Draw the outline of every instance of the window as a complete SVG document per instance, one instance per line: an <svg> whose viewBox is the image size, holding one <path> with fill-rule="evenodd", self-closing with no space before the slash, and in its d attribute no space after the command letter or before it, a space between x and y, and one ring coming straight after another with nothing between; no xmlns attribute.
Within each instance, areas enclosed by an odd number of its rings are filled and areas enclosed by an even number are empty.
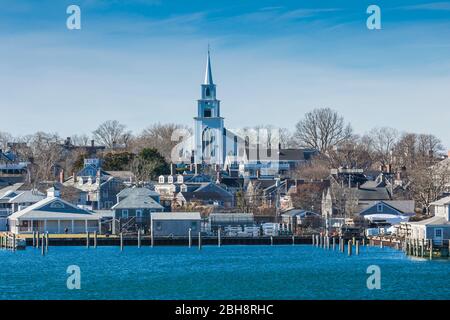
<svg viewBox="0 0 450 320"><path fill-rule="evenodd" d="M178 183L183 183L184 182L183 177L182 175L178 175L177 180Z"/></svg>
<svg viewBox="0 0 450 320"><path fill-rule="evenodd" d="M204 117L211 117L211 109L207 109L205 110L204 111Z"/></svg>
<svg viewBox="0 0 450 320"><path fill-rule="evenodd" d="M207 87L205 91L205 96L208 97L210 96L210 89Z"/></svg>
<svg viewBox="0 0 450 320"><path fill-rule="evenodd" d="M173 183L173 178L174 177L170 176L168 178L168 183Z"/></svg>
<svg viewBox="0 0 450 320"><path fill-rule="evenodd" d="M139 209L137 210L136 211L136 217L137 217L141 218L143 216L142 212L143 211Z"/></svg>
<svg viewBox="0 0 450 320"><path fill-rule="evenodd" d="M122 212L122 218L128 218L128 210L127 209L123 209Z"/></svg>
<svg viewBox="0 0 450 320"><path fill-rule="evenodd" d="M379 213L383 212L383 204L379 203L378 205L377 203L377 212Z"/></svg>
<svg viewBox="0 0 450 320"><path fill-rule="evenodd" d="M191 221L191 230L193 231L197 230L197 222L193 221L192 223Z"/></svg>
<svg viewBox="0 0 450 320"><path fill-rule="evenodd" d="M162 229L162 223L160 222L156 222L156 230L161 231Z"/></svg>
<svg viewBox="0 0 450 320"><path fill-rule="evenodd" d="M65 205L61 202L55 202L51 204L50 207L56 209L61 209L65 208Z"/></svg>
<svg viewBox="0 0 450 320"><path fill-rule="evenodd" d="M435 238L441 238L442 236L442 230L440 227L439 229L435 229Z"/></svg>
<svg viewBox="0 0 450 320"><path fill-rule="evenodd" d="M164 176L160 176L159 179L159 183L164 183Z"/></svg>

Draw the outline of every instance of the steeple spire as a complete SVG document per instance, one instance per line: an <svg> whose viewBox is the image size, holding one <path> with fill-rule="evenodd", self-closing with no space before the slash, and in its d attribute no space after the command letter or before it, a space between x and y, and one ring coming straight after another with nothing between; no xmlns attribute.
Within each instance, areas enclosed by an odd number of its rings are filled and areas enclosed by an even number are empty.
<svg viewBox="0 0 450 320"><path fill-rule="evenodd" d="M205 75L204 84L207 85L212 85L214 84L213 81L211 68L210 55L210 49L208 44L208 48L207 61Z"/></svg>

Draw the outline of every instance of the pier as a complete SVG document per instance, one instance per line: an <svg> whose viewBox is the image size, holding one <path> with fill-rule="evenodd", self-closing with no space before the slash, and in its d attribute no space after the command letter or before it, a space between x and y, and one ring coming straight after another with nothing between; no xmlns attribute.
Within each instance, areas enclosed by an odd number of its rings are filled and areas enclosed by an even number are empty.
<svg viewBox="0 0 450 320"><path fill-rule="evenodd" d="M226 237L222 235L218 236L196 235L176 237L152 237L149 235L128 235L124 234L117 236L107 236L94 234L94 247L107 246L116 246L123 250L125 246L151 247L154 246L185 246L189 247L194 246L201 248L209 245L219 247L226 245L291 245L312 244L311 236L271 236L249 237ZM92 243L92 235L83 234L85 235L51 235L48 239L48 246L83 246L87 248L91 247L88 243L88 241ZM35 237L29 236L24 239L28 247L36 246Z"/></svg>

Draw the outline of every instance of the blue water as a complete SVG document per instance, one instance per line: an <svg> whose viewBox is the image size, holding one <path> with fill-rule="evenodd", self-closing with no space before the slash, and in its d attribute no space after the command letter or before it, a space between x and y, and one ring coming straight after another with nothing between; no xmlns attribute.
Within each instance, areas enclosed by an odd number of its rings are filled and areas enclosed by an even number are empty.
<svg viewBox="0 0 450 320"><path fill-rule="evenodd" d="M387 248L382 249L373 247L362 248L360 255L350 257L337 251L329 251L307 245L292 246L204 246L200 252L197 248L179 247L126 247L122 253L118 247L100 247L96 249L80 247L50 247L48 254L44 257L40 255L40 251L32 248L15 252L0 250L0 299L450 299L450 260L411 259L399 251ZM365 271L369 265L378 265L381 270L381 290L369 290L365 284L369 275ZM68 276L66 270L69 265L78 265L81 270L81 290L68 290L66 284Z"/></svg>

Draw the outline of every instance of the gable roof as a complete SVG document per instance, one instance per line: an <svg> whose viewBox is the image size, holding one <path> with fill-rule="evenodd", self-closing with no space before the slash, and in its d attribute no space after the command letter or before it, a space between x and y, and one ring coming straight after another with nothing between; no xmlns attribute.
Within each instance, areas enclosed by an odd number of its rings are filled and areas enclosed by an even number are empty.
<svg viewBox="0 0 450 320"><path fill-rule="evenodd" d="M415 222L408 222L409 224L414 225L450 225L450 222L445 219L447 218L439 216L435 216L424 220L423 220Z"/></svg>
<svg viewBox="0 0 450 320"><path fill-rule="evenodd" d="M111 209L158 209L162 210L165 208L157 202L144 190L138 191L139 192L131 193L123 199L118 203L114 205ZM139 188L142 189L144 188ZM150 191L152 190L147 190Z"/></svg>
<svg viewBox="0 0 450 320"><path fill-rule="evenodd" d="M430 205L439 206L449 205L450 203L450 196L446 196L448 197L445 197L431 203L430 204Z"/></svg>
<svg viewBox="0 0 450 320"><path fill-rule="evenodd" d="M12 220L23 219L48 219L48 220L52 219L59 220L57 219L72 220L98 220L99 216L78 207L66 201L56 197L48 197L22 210L15 212L8 218Z"/></svg>
<svg viewBox="0 0 450 320"><path fill-rule="evenodd" d="M391 198L387 189L388 188L381 187L379 188L358 188L357 191L357 196L359 200L390 200Z"/></svg>
<svg viewBox="0 0 450 320"><path fill-rule="evenodd" d="M133 187L129 188L126 188L120 191L117 195L117 197L123 198L121 197L127 197L134 194L143 196L158 197L160 196L159 193L148 188L144 187Z"/></svg>
<svg viewBox="0 0 450 320"><path fill-rule="evenodd" d="M45 194L36 190L27 190L20 193L14 197L9 200L9 203L35 203L45 198L46 196Z"/></svg>

